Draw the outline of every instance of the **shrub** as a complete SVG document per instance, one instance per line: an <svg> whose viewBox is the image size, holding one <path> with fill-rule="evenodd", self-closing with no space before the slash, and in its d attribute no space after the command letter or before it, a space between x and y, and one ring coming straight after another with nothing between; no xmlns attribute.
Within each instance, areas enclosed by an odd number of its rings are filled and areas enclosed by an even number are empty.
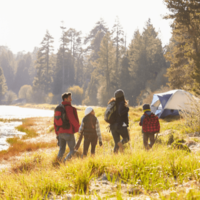
<svg viewBox="0 0 200 200"><path fill-rule="evenodd" d="M172 145L171 148L174 149L185 150L183 151L191 152L191 151L188 146L181 143L175 141Z"/></svg>
<svg viewBox="0 0 200 200"><path fill-rule="evenodd" d="M171 145L174 141L174 136L175 135L171 134L168 136L167 145Z"/></svg>
<svg viewBox="0 0 200 200"><path fill-rule="evenodd" d="M18 95L19 98L23 98L27 100L27 102L31 102L32 98L32 86L30 85L23 85L20 89Z"/></svg>
<svg viewBox="0 0 200 200"><path fill-rule="evenodd" d="M68 91L72 93L73 102L78 105L80 105L82 103L83 93L83 89L81 87L77 86L73 86L69 88Z"/></svg>
<svg viewBox="0 0 200 200"><path fill-rule="evenodd" d="M7 104L11 104L13 101L17 99L17 95L12 91L10 90L6 93L5 97L5 101Z"/></svg>

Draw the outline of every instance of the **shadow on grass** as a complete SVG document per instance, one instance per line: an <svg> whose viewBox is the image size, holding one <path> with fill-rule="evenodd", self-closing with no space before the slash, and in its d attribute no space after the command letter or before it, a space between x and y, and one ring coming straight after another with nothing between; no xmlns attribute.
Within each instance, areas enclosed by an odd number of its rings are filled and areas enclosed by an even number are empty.
<svg viewBox="0 0 200 200"><path fill-rule="evenodd" d="M180 121L179 120L183 118L180 116L168 116L163 119L160 119L166 122Z"/></svg>

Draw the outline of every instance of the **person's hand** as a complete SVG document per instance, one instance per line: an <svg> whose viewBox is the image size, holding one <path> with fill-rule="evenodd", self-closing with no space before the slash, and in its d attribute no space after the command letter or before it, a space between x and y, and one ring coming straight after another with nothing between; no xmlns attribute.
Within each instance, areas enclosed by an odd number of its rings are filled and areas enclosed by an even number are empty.
<svg viewBox="0 0 200 200"><path fill-rule="evenodd" d="M103 145L102 141L99 141L99 146L102 146Z"/></svg>

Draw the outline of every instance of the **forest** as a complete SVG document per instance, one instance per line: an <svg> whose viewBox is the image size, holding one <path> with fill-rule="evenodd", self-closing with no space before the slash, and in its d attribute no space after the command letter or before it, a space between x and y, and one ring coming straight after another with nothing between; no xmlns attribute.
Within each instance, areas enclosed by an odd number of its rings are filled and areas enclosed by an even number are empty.
<svg viewBox="0 0 200 200"><path fill-rule="evenodd" d="M66 28L63 24L60 28L60 46L58 50L54 51L53 47L54 39L47 29L39 47L35 47L33 51L27 53L21 52L14 54L7 46L0 46L0 100L1 104L11 104L15 99L19 98L26 99L26 103L60 103L62 92L71 91L73 94L73 103L77 105L92 105L105 106L110 98L114 96L114 91L119 88L123 89L130 106L140 105L145 101L149 101L148 97L154 92L163 91L171 89L182 89L198 95L199 94L200 74L200 28L199 24L200 18L200 1L196 0L187 1L177 0L165 0L164 2L171 14L163 16L167 20L171 19L172 36L168 45L163 46L161 40L150 19L148 19L142 31L135 30L131 42L127 44L126 35L118 17L117 16L112 28L108 28L104 19L100 19L94 26L88 35L84 36L80 30L76 30L72 28Z"/></svg>

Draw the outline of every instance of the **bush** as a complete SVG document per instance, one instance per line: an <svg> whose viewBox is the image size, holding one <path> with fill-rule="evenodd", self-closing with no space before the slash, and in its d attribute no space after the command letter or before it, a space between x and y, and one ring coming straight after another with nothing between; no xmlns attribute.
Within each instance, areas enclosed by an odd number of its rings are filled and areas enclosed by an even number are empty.
<svg viewBox="0 0 200 200"><path fill-rule="evenodd" d="M5 97L5 101L7 104L11 104L13 101L17 99L17 95L12 91L10 90L6 93Z"/></svg>
<svg viewBox="0 0 200 200"><path fill-rule="evenodd" d="M53 97L54 97L53 93L48 93L48 94L45 100L45 103L49 103L48 104L52 103Z"/></svg>
<svg viewBox="0 0 200 200"><path fill-rule="evenodd" d="M31 102L32 98L32 86L30 85L23 85L20 89L18 95L19 98L23 98L26 99L27 102Z"/></svg>
<svg viewBox="0 0 200 200"><path fill-rule="evenodd" d="M173 142L171 148L173 149L177 149L186 151L190 153L191 151L188 146L183 144L184 143L180 143L175 141L174 144Z"/></svg>
<svg viewBox="0 0 200 200"><path fill-rule="evenodd" d="M69 88L68 91L72 93L73 102L78 105L80 105L82 103L83 93L83 89L81 87L77 86L73 86Z"/></svg>

